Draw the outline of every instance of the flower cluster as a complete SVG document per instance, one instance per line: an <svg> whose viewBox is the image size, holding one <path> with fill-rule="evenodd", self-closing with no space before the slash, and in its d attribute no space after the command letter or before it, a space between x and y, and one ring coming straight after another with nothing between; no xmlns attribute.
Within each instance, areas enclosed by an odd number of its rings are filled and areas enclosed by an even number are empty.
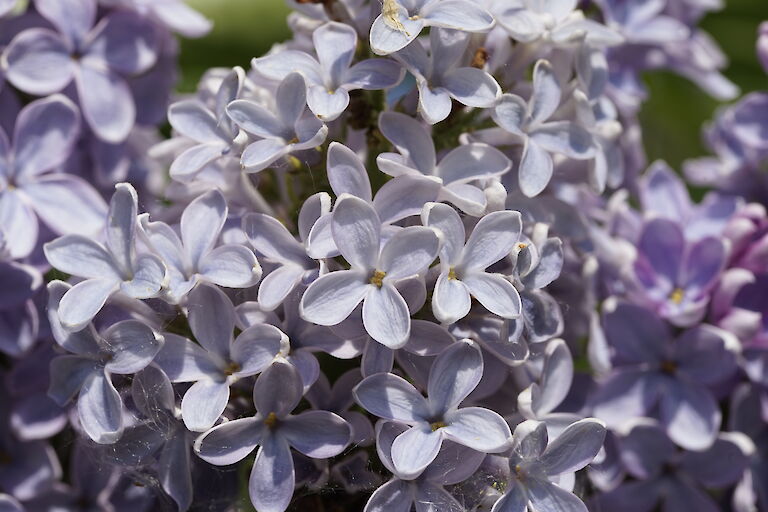
<svg viewBox="0 0 768 512"><path fill-rule="evenodd" d="M208 70L194 94L172 99L176 36L202 37L211 24L178 0L0 0L0 509L12 511L97 510L320 510L326 498L350 511L536 512L768 510L768 180L768 93L753 93L720 111L705 135L714 156L688 160L682 178L661 161L646 165L638 113L647 96L639 76L647 70L666 69L688 78L719 100L735 99L738 88L719 73L727 61L696 23L718 3L707 0L480 0L289 0L294 37L242 68ZM768 28L758 33L757 56L768 67ZM690 198L688 184L711 188L699 203ZM160 135L167 118L171 137Z"/></svg>

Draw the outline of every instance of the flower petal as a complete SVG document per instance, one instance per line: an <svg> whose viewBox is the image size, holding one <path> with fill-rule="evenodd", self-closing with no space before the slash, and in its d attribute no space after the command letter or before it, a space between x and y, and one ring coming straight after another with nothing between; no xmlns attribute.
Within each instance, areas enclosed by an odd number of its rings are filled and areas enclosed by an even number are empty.
<svg viewBox="0 0 768 512"><path fill-rule="evenodd" d="M254 507L261 512L284 512L290 503L293 494L295 483L295 474L293 460L288 442L280 436L270 435L265 438L257 453L249 480L249 494Z"/></svg>
<svg viewBox="0 0 768 512"><path fill-rule="evenodd" d="M426 468L437 456L443 441L443 434L440 429L432 430L429 425L422 423L407 430L394 440L391 453L396 475L401 478L412 479L422 473Z"/></svg>
<svg viewBox="0 0 768 512"><path fill-rule="evenodd" d="M198 437L194 444L194 452L205 461L218 466L228 465L237 463L251 453L262 440L265 434L265 426L254 417L249 417L229 421L216 426Z"/></svg>
<svg viewBox="0 0 768 512"><path fill-rule="evenodd" d="M375 340L392 349L400 348L407 343L410 331L410 314L407 303L393 285L385 282L381 287L371 287L365 297L363 304L363 323L368 334Z"/></svg>
<svg viewBox="0 0 768 512"><path fill-rule="evenodd" d="M336 456L343 451L350 441L352 432L348 423L338 415L327 411L308 411L298 415L288 417L280 424L280 435L284 436L293 448L306 455L313 458L328 458Z"/></svg>
<svg viewBox="0 0 768 512"><path fill-rule="evenodd" d="M482 376L483 368L483 361L480 349L476 344L468 340L463 340L448 347L436 358L430 370L428 385L428 398L431 412L436 415L441 415L456 408L477 386Z"/></svg>
<svg viewBox="0 0 768 512"><path fill-rule="evenodd" d="M225 382L203 379L192 385L185 393L181 403L181 411L183 420L186 428L194 432L202 432L211 428L219 418L226 408L230 395L229 385Z"/></svg>
<svg viewBox="0 0 768 512"><path fill-rule="evenodd" d="M381 223L375 211L371 205L362 199L347 195L342 198L337 202L333 212L332 223L332 231L334 240L343 257L351 263L353 267L368 271L373 270L379 256Z"/></svg>
<svg viewBox="0 0 768 512"><path fill-rule="evenodd" d="M60 35L48 29L36 28L31 28L22 32L13 39L4 52L3 57L6 64L5 75L9 82L19 89L30 94L41 95L51 94L61 90L72 81L75 68L70 56L70 49Z"/></svg>
<svg viewBox="0 0 768 512"><path fill-rule="evenodd" d="M479 407L466 407L452 413L446 417L448 424L443 430L448 439L483 453L496 453L507 449L512 435L509 426L501 416L491 410Z"/></svg>
<svg viewBox="0 0 768 512"><path fill-rule="evenodd" d="M467 241L462 254L463 267L474 270L483 270L492 264L507 256L518 241L522 230L522 222L520 213L512 211L497 211L484 216L475 226Z"/></svg>
<svg viewBox="0 0 768 512"><path fill-rule="evenodd" d="M406 423L422 423L429 414L427 402L421 394L409 383L400 377L387 373L380 373L368 377L355 387L352 392L357 402L370 413L382 418L394 420Z"/></svg>
<svg viewBox="0 0 768 512"><path fill-rule="evenodd" d="M122 409L123 405L121 398L107 374L102 371L95 371L90 374L83 384L77 403L78 415L81 425L88 436L95 442L101 444L112 444L119 439L123 431Z"/></svg>
<svg viewBox="0 0 768 512"><path fill-rule="evenodd" d="M514 286L500 274L494 274L482 272L474 272L464 276L462 280L472 296L476 298L483 306L491 312L502 317L511 319L519 317L521 313L522 307L520 296Z"/></svg>
<svg viewBox="0 0 768 512"><path fill-rule="evenodd" d="M589 464L595 458L602 447L606 433L605 425L600 421L592 419L584 419L570 425L555 439L551 442L542 455L540 460L546 468L548 475L554 476L577 471Z"/></svg>
<svg viewBox="0 0 768 512"><path fill-rule="evenodd" d="M300 314L303 319L319 325L335 325L346 319L369 292L372 286L367 282L368 276L355 270L342 270L328 273L322 276L311 284L302 297L300 304Z"/></svg>

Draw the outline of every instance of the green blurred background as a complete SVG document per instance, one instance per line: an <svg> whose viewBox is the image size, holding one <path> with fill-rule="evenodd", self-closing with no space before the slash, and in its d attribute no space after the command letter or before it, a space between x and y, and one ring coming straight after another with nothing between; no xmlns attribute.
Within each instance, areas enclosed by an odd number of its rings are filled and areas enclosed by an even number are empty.
<svg viewBox="0 0 768 512"><path fill-rule="evenodd" d="M211 67L240 65L247 68L252 57L263 54L275 43L285 40L291 35L285 20L289 11L283 0L189 0L190 4L214 22L214 29L206 38L182 41L181 63L182 67L182 90L191 91L204 71ZM685 79L668 73L656 72L647 74L644 78L650 90L650 99L643 108L641 116L649 159L663 158L677 168L685 158L701 155L706 152L701 142L701 124L710 119L718 103ZM730 59L730 65L724 73L745 92L768 88L768 79L758 64L754 48L757 27L761 20L768 19L768 0L725 0L725 9L708 15L701 25L721 46Z"/></svg>

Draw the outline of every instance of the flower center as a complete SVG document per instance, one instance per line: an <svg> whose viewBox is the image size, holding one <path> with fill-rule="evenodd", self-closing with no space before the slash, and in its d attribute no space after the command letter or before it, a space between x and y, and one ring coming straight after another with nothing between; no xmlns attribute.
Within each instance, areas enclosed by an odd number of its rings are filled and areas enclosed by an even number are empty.
<svg viewBox="0 0 768 512"><path fill-rule="evenodd" d="M278 421L278 418L274 412L270 412L264 422L265 425L270 428L274 428Z"/></svg>
<svg viewBox="0 0 768 512"><path fill-rule="evenodd" d="M440 421L435 421L430 424L430 429L431 427L432 432L436 431L441 428L443 428L447 426L444 422Z"/></svg>
<svg viewBox="0 0 768 512"><path fill-rule="evenodd" d="M386 275L386 273L382 271L378 270L375 270L369 281L371 285L372 284L380 288L381 288L383 284L383 280Z"/></svg>
<svg viewBox="0 0 768 512"><path fill-rule="evenodd" d="M520 250L523 250L527 248L529 244L523 243L522 242L517 244L517 248Z"/></svg>
<svg viewBox="0 0 768 512"><path fill-rule="evenodd" d="M454 267L451 267L449 270L448 275L448 279L452 280L456 280L457 278L457 276L456 271Z"/></svg>
<svg viewBox="0 0 768 512"><path fill-rule="evenodd" d="M230 362L225 369L225 375L230 376L237 372L241 370L241 366L237 363L235 362Z"/></svg>
<svg viewBox="0 0 768 512"><path fill-rule="evenodd" d="M670 361L666 360L668 361L663 361L660 366L661 371L667 374L673 374L676 372L677 368L677 363L673 361Z"/></svg>
<svg viewBox="0 0 768 512"><path fill-rule="evenodd" d="M683 301L684 295L684 291L683 289L678 287L673 290L669 296L669 299L675 304L679 304Z"/></svg>

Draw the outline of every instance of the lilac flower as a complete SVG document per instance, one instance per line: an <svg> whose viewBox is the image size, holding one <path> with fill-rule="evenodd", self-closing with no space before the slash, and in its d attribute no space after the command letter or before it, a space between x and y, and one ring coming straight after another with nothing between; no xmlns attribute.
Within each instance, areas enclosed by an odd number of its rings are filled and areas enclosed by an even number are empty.
<svg viewBox="0 0 768 512"><path fill-rule="evenodd" d="M522 304L522 314L529 342L536 343L549 340L561 334L564 326L564 321L559 303L544 289L560 276L564 260L562 241L555 237L548 237L548 229L545 224L536 223L531 234L533 239L522 236L515 256L515 286L519 290Z"/></svg>
<svg viewBox="0 0 768 512"><path fill-rule="evenodd" d="M244 131L260 139L247 145L241 156L241 166L247 172L258 172L272 165L275 161L296 151L314 148L324 141L328 132L327 126L315 117L305 113L307 95L305 81L300 73L295 72L289 74L279 85L276 94L275 114L252 100L234 100L226 106L228 117Z"/></svg>
<svg viewBox="0 0 768 512"><path fill-rule="evenodd" d="M45 95L60 91L74 80L84 117L95 134L107 142L116 143L125 140L135 121L135 103L124 77L141 74L153 66L157 60L158 35L155 26L136 14L124 11L112 12L96 25L97 7L96 0L35 0L36 8L59 32L41 28L29 29L16 36L2 54L7 67L5 76L14 86L30 94Z"/></svg>
<svg viewBox="0 0 768 512"><path fill-rule="evenodd" d="M364 512L409 511L415 505L417 510L449 512L459 512L467 510L443 487L456 484L470 477L476 470L483 460L483 453L450 441L446 441L435 458L418 476L404 475L399 472L393 461L392 453L394 442L405 430L404 426L395 422L381 421L376 424L377 452L381 461L386 468L396 476L377 489L368 500Z"/></svg>
<svg viewBox="0 0 768 512"><path fill-rule="evenodd" d="M363 301L363 322L367 331L373 339L391 348L399 348L407 342L410 330L410 314L407 304L395 286L396 281L424 272L436 257L439 246L438 238L430 228L414 226L400 230L381 247L381 221L373 208L363 200L353 196L344 196L337 203L333 214L332 225L333 238L340 252L351 265L351 269L328 273L312 283L302 297L300 308L301 315L305 320L321 325L336 325L346 318Z"/></svg>
<svg viewBox="0 0 768 512"><path fill-rule="evenodd" d="M222 414L229 401L231 385L238 380L261 372L271 364L287 341L287 337L277 328L268 324L255 325L245 330L234 339L235 311L230 299L220 289L207 284L201 284L190 293L187 306L190 327L200 345L180 336L170 334L166 336L166 343L155 359L156 364L163 369L173 382L195 382L184 395L181 405L182 419L189 430L201 432L211 428Z"/></svg>
<svg viewBox="0 0 768 512"><path fill-rule="evenodd" d="M221 82L215 94L213 109L198 100L185 100L172 104L168 110L168 120L176 132L195 143L176 157L171 165L170 174L174 179L184 182L192 179L209 164L221 159L225 160L238 157L240 149L238 140L239 129L229 117L226 110L227 105L237 99L241 92L245 75L243 69L235 66Z"/></svg>
<svg viewBox="0 0 768 512"><path fill-rule="evenodd" d="M620 440L621 458L627 470L636 480L626 482L614 490L599 497L598 504L606 510L622 509L631 512L651 512L660 501L664 510L693 510L711 512L722 510L702 488L724 488L736 482L741 476L748 463L748 456L753 447L745 435L738 433L720 433L710 448L703 451L678 451L659 425L653 420L639 418L625 437Z"/></svg>
<svg viewBox="0 0 768 512"><path fill-rule="evenodd" d="M59 313L64 296L72 288L62 281L54 281L48 285L49 296L48 315L56 343L73 354L57 357L51 363L51 381L48 393L59 405L63 405L78 395L77 404L78 418L85 433L96 443L110 444L119 439L123 431L123 402L111 380L111 374L133 374L150 364L162 346L165 339L150 328L137 320L124 320L113 325L99 335L91 324L75 334L67 332L59 320Z"/></svg>
<svg viewBox="0 0 768 512"><path fill-rule="evenodd" d="M466 0L386 0L382 5L382 12L374 21L370 31L370 46L374 53L384 55L398 51L409 45L425 27L439 27L470 32L488 32L494 25L494 17L480 6Z"/></svg>
<svg viewBox="0 0 768 512"><path fill-rule="evenodd" d="M430 30L430 49L429 56L423 45L418 41L411 44L396 54L396 58L405 64L408 70L415 76L419 93L419 113L430 124L435 124L447 118L451 111L453 99L469 107L489 108L494 106L501 97L501 88L493 77L481 69L462 65L466 51L470 41L470 33L437 28Z"/></svg>
<svg viewBox="0 0 768 512"><path fill-rule="evenodd" d="M130 8L143 15L148 16L166 26L171 30L189 38L197 38L206 35L212 27L212 23L199 13L185 4L183 0L100 0L105 4Z"/></svg>
<svg viewBox="0 0 768 512"><path fill-rule="evenodd" d="M62 325L69 330L76 331L85 327L101 309L112 295L119 292L134 298L147 298L156 296L166 283L166 268L160 259L152 254L137 254L135 243L137 211L137 194L133 187L125 182L116 186L110 203L106 236L106 247L82 235L67 235L44 245L45 254L50 264L59 270L85 279L67 291L61 302L59 313Z"/></svg>
<svg viewBox="0 0 768 512"><path fill-rule="evenodd" d="M381 373L367 377L353 391L357 402L371 413L382 418L408 424L410 428L398 436L392 446L392 462L399 475L412 478L418 475L436 458L445 439L485 453L497 453L507 448L511 433L507 424L496 412L479 407L458 408L459 404L474 390L483 374L483 361L479 347L470 340L462 340L443 351L435 360L429 373L428 392L429 399L425 399L411 384L399 377L389 373Z"/></svg>
<svg viewBox="0 0 768 512"><path fill-rule="evenodd" d="M437 200L441 184L432 178L414 174L403 174L385 183L373 197L368 173L360 157L352 150L337 142L332 142L328 148L327 164L326 168L329 183L335 195L340 198L344 194L349 194L364 200L373 206L382 223L382 229L386 232L394 231L391 225L408 217L418 215L426 202ZM307 253L315 259L335 257L340 254L333 240L332 231L332 213L324 213L313 226L307 238Z"/></svg>
<svg viewBox="0 0 768 512"><path fill-rule="evenodd" d="M301 231L302 241L297 241L284 225L272 216L259 213L248 213L242 220L243 230L250 244L271 263L277 266L269 272L259 286L258 299L260 306L269 311L274 310L302 283L309 283L317 277L319 269L318 263L307 255L306 245L313 227L306 221ZM315 216L309 212L319 206L315 213L321 216L328 213L330 209L330 197L324 193L314 199L306 201L299 214L300 222L307 216Z"/></svg>
<svg viewBox="0 0 768 512"><path fill-rule="evenodd" d="M683 327L694 325L703 317L713 289L726 262L727 247L720 237L707 236L695 241L686 241L681 225L675 221L658 218L646 222L642 228L637 243L638 254L634 262L630 294L634 300L651 308L675 325Z"/></svg>
<svg viewBox="0 0 768 512"><path fill-rule="evenodd" d="M16 0L0 0L0 18L8 14L13 10L16 5Z"/></svg>
<svg viewBox="0 0 768 512"><path fill-rule="evenodd" d="M604 316L605 333L613 352L613 372L592 396L593 413L613 428L619 428L632 418L651 414L657 406L662 423L669 437L681 447L693 450L705 450L714 442L721 422L721 412L713 395L708 387L723 382L737 370L734 353L736 341L728 333L707 325L700 325L683 332L678 338L673 339L669 330L662 320L645 308L623 303Z"/></svg>
<svg viewBox="0 0 768 512"><path fill-rule="evenodd" d="M683 227L686 238L690 240L698 240L707 236L720 237L727 224L742 203L739 198L715 193L708 193L699 205L693 204L685 184L664 162L659 161L652 164L639 183L641 204L645 215L649 217L658 216L676 222Z"/></svg>
<svg viewBox="0 0 768 512"><path fill-rule="evenodd" d="M478 180L483 180L503 175L511 168L511 161L495 147L480 143L473 143L459 146L448 153L437 164L437 157L432 138L423 124L412 118L403 114L392 112L381 113L379 127L382 133L397 149L398 153L383 153L377 156L377 164L384 173L397 177L402 175L425 176L439 179L442 186L436 200L450 202L468 214L479 217L485 212L487 201L483 190L469 183Z"/></svg>
<svg viewBox="0 0 768 512"><path fill-rule="evenodd" d="M169 226L162 222L150 222L147 214L140 216L141 235L145 235L149 245L162 259L167 269L168 285L163 291L163 297L173 303L179 303L197 283L203 281L230 288L247 288L256 284L261 276L261 267L252 251L246 247L238 244L223 244L216 247L218 238L227 219L228 207L224 196L217 190L211 190L192 201L185 209L181 216L180 229L181 237Z"/></svg>
<svg viewBox="0 0 768 512"><path fill-rule="evenodd" d="M520 393L517 400L518 410L525 419L540 421L546 425L548 434L553 439L557 437L570 425L581 419L577 414L562 412L554 412L563 402L571 389L574 373L573 358L565 342L559 338L548 343L545 350L543 367L538 382L534 382Z"/></svg>
<svg viewBox="0 0 768 512"><path fill-rule="evenodd" d="M192 502L193 494L191 449L193 441L191 433L187 431L181 417L181 412L177 406L173 389L168 376L154 365L150 365L135 375L131 388L131 394L137 408L147 419L147 424L141 425L144 435L138 437L143 449L135 450L135 443L127 443L126 449L130 451L127 457L134 458L145 449L156 459L158 476L163 489L176 503L180 511L188 510ZM118 451L124 438L131 436L131 432L127 431L124 437L115 446Z"/></svg>
<svg viewBox="0 0 768 512"><path fill-rule="evenodd" d="M519 316L522 308L518 291L502 274L486 272L486 268L507 256L518 241L522 228L522 222L519 212L506 211L494 212L482 217L474 227L468 239L461 219L456 211L450 206L438 203L428 203L424 208L421 219L424 225L437 230L441 234L442 246L440 255L441 268L432 297L432 311L436 318L446 324L454 323L469 314L472 295L492 313L505 318L515 318Z"/></svg>
<svg viewBox="0 0 768 512"><path fill-rule="evenodd" d="M23 506L15 499L13 497L6 494L0 494L0 512L25 512ZM10 0L10 7L13 7L14 3L14 0Z"/></svg>
<svg viewBox="0 0 768 512"><path fill-rule="evenodd" d="M536 196L544 190L551 179L554 167L552 153L561 154L573 159L586 160L595 157L595 150L593 138L582 126L570 121L549 121L561 103L562 88L549 62L540 59L534 68L532 96L527 103L521 97L511 94L505 94L495 108L493 118L500 127L511 134L523 144L523 153L519 168L519 183L521 191L529 197Z"/></svg>
<svg viewBox="0 0 768 512"><path fill-rule="evenodd" d="M32 499L49 490L61 476L61 468L55 452L51 446L45 441L34 441L22 442L12 437L9 433L4 431L0 436L0 453L4 454L0 465L0 487L16 498L24 501Z"/></svg>
<svg viewBox="0 0 768 512"><path fill-rule="evenodd" d="M514 433L512 452L509 460L503 496L494 504L492 512L524 512L528 506L535 510L543 512L555 512L562 511L575 512L588 510L581 500L566 488L568 475L583 468L595 458L603 444L606 432L605 426L599 421L591 418L579 421L569 426L553 441L549 442L545 423L528 420L517 426Z"/></svg>
<svg viewBox="0 0 768 512"><path fill-rule="evenodd" d="M621 34L629 44L646 45L661 45L669 43L681 42L689 37L689 29L683 22L672 16L663 14L666 2L657 0L643 0L632 3L628 3L615 0L600 0L598 4L605 15L607 21L607 25Z"/></svg>
<svg viewBox="0 0 768 512"><path fill-rule="evenodd" d="M291 447L312 458L328 458L339 454L348 445L351 435L350 427L341 417L326 411L309 411L295 415L289 414L298 404L302 395L302 381L295 367L283 361L277 361L258 377L254 389L253 398L257 412L255 416L229 421L217 426L203 434L195 441L194 450L201 458L214 465L229 465L240 461L259 446L249 481L249 492L253 506L265 512L283 512L289 505L294 489L294 466L290 451Z"/></svg>
<svg viewBox="0 0 768 512"><path fill-rule="evenodd" d="M283 50L264 57L253 59L252 65L256 72L272 79L283 80L292 72L299 72L304 76L307 87L307 102L310 109L319 119L328 122L337 118L349 105L349 92L358 89L378 90L393 87L403 79L404 71L396 62L386 59L368 59L351 66L357 46L357 33L351 26L340 23L329 22L314 30L312 36L317 59L304 52L296 50Z"/></svg>
<svg viewBox="0 0 768 512"><path fill-rule="evenodd" d="M64 96L54 95L47 98L34 101L21 110L16 119L13 141L9 141L4 131L0 126L0 222L6 238L7 248L12 258L21 258L30 254L37 244L39 230L37 216L57 234L75 233L87 236L97 235L103 225L106 212L106 205L101 197L85 180L73 175L55 172L69 157L77 140L80 128L79 114L74 104Z"/></svg>
<svg viewBox="0 0 768 512"><path fill-rule="evenodd" d="M764 70L768 73L768 23L764 22L759 26L758 32L757 49L758 58Z"/></svg>

